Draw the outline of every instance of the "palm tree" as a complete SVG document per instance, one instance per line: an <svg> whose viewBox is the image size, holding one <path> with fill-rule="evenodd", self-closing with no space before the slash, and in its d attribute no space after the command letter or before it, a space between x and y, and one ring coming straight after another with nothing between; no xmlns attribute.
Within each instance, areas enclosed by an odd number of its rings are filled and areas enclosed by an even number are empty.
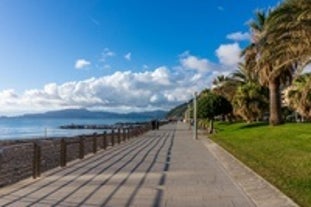
<svg viewBox="0 0 311 207"><path fill-rule="evenodd" d="M226 95L226 91L227 87L225 86L227 83L228 79L227 77L223 75L221 75L217 76L213 81L212 84L213 84L212 88L213 92L214 92L219 95L225 96Z"/></svg>
<svg viewBox="0 0 311 207"><path fill-rule="evenodd" d="M258 76L255 70L250 67L246 67L246 63L240 63L238 69L232 75L232 79L239 83L233 100L233 104L236 114L240 115L243 119L249 122L253 121L262 117L264 113L267 110L268 96L267 88L260 85L258 80Z"/></svg>
<svg viewBox="0 0 311 207"><path fill-rule="evenodd" d="M216 77L213 81L213 92L214 92L219 95L223 96L230 101L232 101L236 91L237 87L248 82L256 82L258 83L256 76L255 71L250 70L246 67L244 63L239 63L238 65L238 69L228 76L221 75Z"/></svg>
<svg viewBox="0 0 311 207"><path fill-rule="evenodd" d="M213 92L218 95L225 97L227 100L232 101L235 93L236 87L236 83L229 77L223 76L225 75L219 75L221 76L217 76L215 80L214 78L213 85Z"/></svg>
<svg viewBox="0 0 311 207"><path fill-rule="evenodd" d="M253 71L257 71L257 62L259 50L259 42L264 31L264 27L266 23L267 15L269 15L260 10L255 12L255 20L251 21L249 24L250 29L252 33L252 39L251 44L244 49L241 54L242 57L244 57L244 62L245 60L244 67L248 69L246 70Z"/></svg>
<svg viewBox="0 0 311 207"><path fill-rule="evenodd" d="M249 82L255 83L259 83L258 80L256 71L251 68L252 67L247 67L247 64L245 63L239 63L238 65L238 69L234 71L231 75L231 80L241 85Z"/></svg>
<svg viewBox="0 0 311 207"><path fill-rule="evenodd" d="M266 95L266 88L263 87L253 82L248 82L239 86L237 89L236 94L233 101L234 110L235 114L240 115L243 119L249 123L263 117L263 115L268 104L268 99Z"/></svg>
<svg viewBox="0 0 311 207"><path fill-rule="evenodd" d="M259 78L260 83L265 86L269 86L270 108L270 124L275 125L282 123L281 108L281 97L280 90L281 80L279 76L273 77L272 76L273 67L271 62L267 61L262 61L263 57L261 53L263 49L267 48L267 37L266 26L267 28L269 23L268 21L272 11L269 11L266 13L262 11L257 11L255 14L256 19L249 24L252 32L252 43L241 53L244 57L245 61L245 66L250 70L258 72ZM269 50L266 51L269 52Z"/></svg>
<svg viewBox="0 0 311 207"><path fill-rule="evenodd" d="M227 79L226 76L222 75L220 75L216 77L213 81L213 85L217 87L222 85Z"/></svg>
<svg viewBox="0 0 311 207"><path fill-rule="evenodd" d="M248 122L252 121L261 117L266 110L268 96L266 88L260 85L257 76L256 71L251 69L250 67L246 67L246 63L239 63L238 69L228 76L218 76L213 82L214 86L213 92L219 95L223 96L233 104L234 108L234 113L242 118Z"/></svg>
<svg viewBox="0 0 311 207"><path fill-rule="evenodd" d="M273 125L282 124L281 113L281 97L280 92L282 85L290 83L295 71L299 70L299 66L302 67L310 60L311 52L310 46L311 42L311 12L311 4L310 0L288 0L279 6L271 13L267 19L264 32L260 40L259 52L260 56L259 64L261 81L269 85L270 95L270 123Z"/></svg>
<svg viewBox="0 0 311 207"><path fill-rule="evenodd" d="M286 99L288 103L289 106L297 111L301 115L310 119L311 117L311 73L307 73L297 77L293 82L293 83L288 89L286 95Z"/></svg>
<svg viewBox="0 0 311 207"><path fill-rule="evenodd" d="M274 63L274 71L281 70L289 65L293 65L297 68L298 67L303 68L311 59L311 11L311 4L310 0L286 0L283 4L279 5L271 14L267 20L269 23L266 28L266 40L270 46L265 48L262 52L263 59Z"/></svg>
<svg viewBox="0 0 311 207"><path fill-rule="evenodd" d="M282 86L290 83L294 73L299 67L304 65L310 60L311 52L311 40L311 11L310 9L311 5L310 0L287 0L272 11L265 14L261 12L257 12L257 21L252 22L250 26L253 32L253 43L248 48L245 53L245 60L247 65L251 67L255 66L255 68L258 72L261 84L269 86L270 106L270 125L277 125L283 123L281 112L281 90Z"/></svg>

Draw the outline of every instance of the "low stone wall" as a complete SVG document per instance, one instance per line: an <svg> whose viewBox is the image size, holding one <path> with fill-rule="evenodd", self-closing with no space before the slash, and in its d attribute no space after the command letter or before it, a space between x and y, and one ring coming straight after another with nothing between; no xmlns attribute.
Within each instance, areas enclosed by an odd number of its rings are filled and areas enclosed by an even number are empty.
<svg viewBox="0 0 311 207"><path fill-rule="evenodd" d="M35 166L37 161L40 173L62 165L61 161L62 159L62 143L65 143L66 149L65 163L78 159L81 155L81 137L73 137L71 138L66 138L62 139L58 138L54 138L34 140L28 140L8 142L0 146L0 187L2 187L32 176L35 171ZM104 134L96 134L83 137L83 156L94 152L94 146L96 146L96 150L102 149L104 146ZM150 129L149 126L134 128L128 136L133 137ZM112 145L111 135L106 135L108 147ZM114 143L118 145L118 137L116 133L114 136ZM40 149L40 155L36 154L35 145ZM123 134L122 132L119 139L123 140ZM36 161L36 157L40 158ZM33 177L39 176L37 175Z"/></svg>

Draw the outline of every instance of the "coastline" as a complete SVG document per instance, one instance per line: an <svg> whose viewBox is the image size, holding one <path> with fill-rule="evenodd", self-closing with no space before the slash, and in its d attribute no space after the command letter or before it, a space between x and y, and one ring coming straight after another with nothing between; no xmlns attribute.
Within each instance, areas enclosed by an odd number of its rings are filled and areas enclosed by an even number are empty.
<svg viewBox="0 0 311 207"><path fill-rule="evenodd" d="M32 142L37 142L41 140L51 140L64 138L68 139L72 138L72 139L83 136L88 137L86 136L91 136L95 134L100 134L105 132L110 135L113 129L124 128L133 128L150 124L150 121L146 121L144 122L118 122L114 124L76 124L62 125L57 128L59 128L65 130L74 130L76 131L76 135L70 136L46 136L27 138L22 138L4 139L0 139L0 149L2 147L11 145L27 143ZM85 130L89 130L89 133L85 133L84 129Z"/></svg>
<svg viewBox="0 0 311 207"><path fill-rule="evenodd" d="M91 118L12 118L10 119L0 119L0 140L9 140L32 139L38 139L50 137L71 137L78 136L84 134L93 134L94 132L101 133L105 130L108 132L114 125L118 126L122 123L131 124L141 122L149 122L150 118L132 118L126 119L120 118L113 119L109 118L105 119ZM91 127L83 127L82 129L70 130L60 128L60 126L66 126L68 125L74 125L93 126ZM94 125L99 126L106 126L96 129L92 129Z"/></svg>

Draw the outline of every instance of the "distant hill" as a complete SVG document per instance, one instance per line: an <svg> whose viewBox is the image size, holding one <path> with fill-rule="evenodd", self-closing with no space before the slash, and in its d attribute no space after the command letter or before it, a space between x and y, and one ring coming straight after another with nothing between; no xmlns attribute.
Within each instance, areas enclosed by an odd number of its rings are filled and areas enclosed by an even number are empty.
<svg viewBox="0 0 311 207"><path fill-rule="evenodd" d="M156 119L163 119L167 113L167 111L163 111L159 110L155 111L142 112L124 113L126 114L109 112L97 111L92 111L85 109L64 109L66 110L51 111L43 113L29 114L27 114L15 117L13 118L87 118L94 119L99 118L97 119L104 118L137 118Z"/></svg>
<svg viewBox="0 0 311 207"><path fill-rule="evenodd" d="M184 113L185 113L188 107L188 104L192 104L192 101L188 102L190 103L184 103L172 109L167 113L166 117L169 118L180 118L184 117Z"/></svg>

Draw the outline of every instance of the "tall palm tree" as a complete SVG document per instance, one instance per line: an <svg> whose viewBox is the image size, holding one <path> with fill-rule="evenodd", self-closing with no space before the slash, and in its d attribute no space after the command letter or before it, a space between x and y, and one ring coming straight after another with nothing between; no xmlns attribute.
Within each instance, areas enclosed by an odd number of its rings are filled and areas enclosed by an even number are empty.
<svg viewBox="0 0 311 207"><path fill-rule="evenodd" d="M242 53L244 56L246 68L247 66L250 70L254 70L258 72L260 83L265 86L269 86L270 108L270 124L275 125L282 123L281 108L281 100L280 87L282 79L278 76L272 78L273 67L271 62L267 61L262 61L263 57L262 53L263 49L267 48L268 43L267 38L267 32L266 32L269 22L268 22L270 14L273 12L269 11L266 13L262 11L257 11L255 14L256 19L249 24L252 32L252 42ZM269 52L269 50L266 51Z"/></svg>
<svg viewBox="0 0 311 207"><path fill-rule="evenodd" d="M265 83L263 78L265 74L262 73L261 67L259 67L259 60L261 57L260 53L265 37L265 33L268 17L272 11L265 12L260 10L255 12L255 19L248 24L252 33L252 39L250 45L243 50L241 54L244 60L244 73L247 74L252 83L257 83L263 86L269 85ZM246 90L253 90L258 92L260 89L253 84L248 84L248 85L240 88L237 96L234 101L235 102L234 106L239 109L238 112L240 114L247 114L247 108L241 108L241 104L244 102L246 103L249 102L242 99L251 99L255 103L258 101L253 97L249 97L248 93L252 93L251 91L247 92ZM252 109L249 109L249 115L244 115L244 119L251 119L250 117L256 113L251 113ZM278 111L281 115L281 106L279 103L279 109ZM270 67L270 63L266 62L266 67ZM270 108L270 118L274 112L271 113L271 105ZM281 96L279 96L279 100L281 100ZM253 111L257 111L254 107ZM240 99L242 100L238 100L238 96ZM255 106L258 106L258 104L255 104ZM279 116L281 120L281 116L279 115ZM271 98L271 91L270 96ZM261 89L264 90L264 88Z"/></svg>
<svg viewBox="0 0 311 207"><path fill-rule="evenodd" d="M262 84L269 86L270 106L270 125L277 125L283 122L281 114L281 87L291 82L294 73L298 68L298 66L302 66L310 61L311 53L310 41L311 35L311 9L310 11L311 4L310 0L288 0L281 4L274 10L263 16L261 12L257 13L257 21L252 22L250 25L253 32L253 45L246 52L254 52L247 56L251 58L249 61L246 57L246 62L255 63L256 70L258 70L260 80Z"/></svg>
<svg viewBox="0 0 311 207"><path fill-rule="evenodd" d="M281 4L268 16L263 34L259 42L260 42L259 52L260 56L259 64L260 70L260 76L263 83L267 83L269 85L270 95L270 124L275 125L282 123L281 114L281 97L280 92L282 85L290 83L295 71L299 70L299 67L303 67L310 60L311 54L311 14L311 0L288 0Z"/></svg>

